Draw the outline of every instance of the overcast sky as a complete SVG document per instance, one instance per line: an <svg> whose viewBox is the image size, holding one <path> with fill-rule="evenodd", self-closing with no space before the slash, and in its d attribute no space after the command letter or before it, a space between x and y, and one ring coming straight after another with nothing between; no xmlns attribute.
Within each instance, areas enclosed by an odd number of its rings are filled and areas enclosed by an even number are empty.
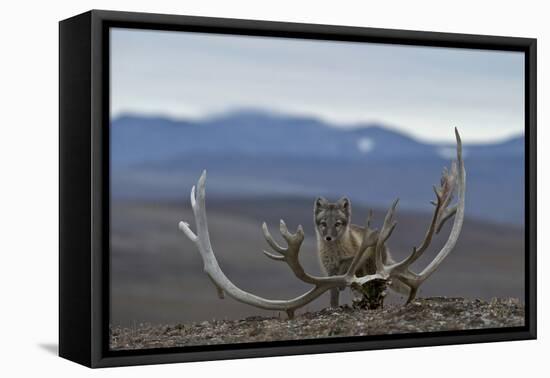
<svg viewBox="0 0 550 378"><path fill-rule="evenodd" d="M453 141L452 127L458 126L464 139L470 142L493 141L522 133L524 126L524 53L341 42L337 42L176 32L111 29L111 115L115 117L126 112L161 115L177 118L202 118L241 108L256 108L292 114L312 116L346 127L373 121L380 122L426 141Z"/></svg>

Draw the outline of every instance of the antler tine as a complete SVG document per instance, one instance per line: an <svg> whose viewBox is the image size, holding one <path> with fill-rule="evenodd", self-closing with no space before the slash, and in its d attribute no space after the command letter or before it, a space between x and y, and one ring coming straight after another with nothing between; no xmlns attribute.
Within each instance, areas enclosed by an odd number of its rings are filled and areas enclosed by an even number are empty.
<svg viewBox="0 0 550 378"><path fill-rule="evenodd" d="M284 221L280 219L280 231L283 237L287 242L289 247L285 248L281 246L273 239L265 222L262 225L263 234L267 242L273 250L281 255L276 255L264 250L263 253L268 257L274 260L281 261L288 261L291 254L297 254L304 237L303 229L301 225L298 226L296 233L291 233L288 229ZM294 248L297 244L299 248Z"/></svg>
<svg viewBox="0 0 550 378"><path fill-rule="evenodd" d="M366 229L370 228L371 223L373 218L373 210L371 209L369 209L368 216L366 222Z"/></svg>
<svg viewBox="0 0 550 378"><path fill-rule="evenodd" d="M394 219L395 211L399 201L397 198L392 204L385 217L381 232L380 233L380 240L383 244L391 235L396 227L397 223Z"/></svg>
<svg viewBox="0 0 550 378"><path fill-rule="evenodd" d="M303 227L299 224L295 233L291 233L288 229L286 223L281 218L280 223L280 232L283 237L287 242L289 246L286 253L298 252L300 248L290 248L296 244L300 245L303 241L304 237Z"/></svg>
<svg viewBox="0 0 550 378"><path fill-rule="evenodd" d="M179 221L178 228L186 234L186 235L191 241L196 243L198 238L196 234L191 230L189 223L183 221ZM193 211L195 211L196 205L195 186L192 186L192 188L190 194L190 201ZM206 170L202 173L205 174Z"/></svg>
<svg viewBox="0 0 550 378"><path fill-rule="evenodd" d="M265 238L267 242L273 250L284 256L288 249L281 246L275 241L270 233L266 223L264 221L262 225L262 230Z"/></svg>
<svg viewBox="0 0 550 378"><path fill-rule="evenodd" d="M438 191L434 185L434 191L436 194L437 200L435 203L435 207L430 224L427 230L424 238L421 243L419 247L414 247L412 253L408 257L392 266L391 269L398 269L403 267L407 267L414 263L424 252L429 246L432 240L434 233L436 229L437 222L440 216L440 212L442 204L442 199Z"/></svg>
<svg viewBox="0 0 550 378"><path fill-rule="evenodd" d="M282 219L280 222L280 231L283 237L287 241L288 247L284 249L274 242L267 228L265 222L263 226L265 239L270 245L274 244L278 249L276 249L282 256L278 256L265 251L263 251L265 255L274 260L286 262L297 277L302 281L313 284L318 284L326 278L324 277L317 277L307 274L301 265L298 258L300 249L304 239L304 233L301 225L298 226L296 233L291 233Z"/></svg>
<svg viewBox="0 0 550 378"><path fill-rule="evenodd" d="M210 241L207 221L206 212L205 197L206 195L205 190L207 171L204 169L197 183L197 186L192 188L195 199L192 203L192 207L194 212L197 231L197 243L201 245L205 250L205 253L212 252L212 247Z"/></svg>
<svg viewBox="0 0 550 378"><path fill-rule="evenodd" d="M195 187L194 184L191 190L190 197L190 202L193 210L194 208L195 210L196 204Z"/></svg>
<svg viewBox="0 0 550 378"><path fill-rule="evenodd" d="M397 223L394 219L395 212L399 199L396 199L388 210L386 214L380 234L377 241L374 253L375 253L375 259L376 271L379 272L385 271L385 267L383 263L382 252L385 243L391 235L396 227Z"/></svg>
<svg viewBox="0 0 550 378"><path fill-rule="evenodd" d="M287 242L292 239L292 237L293 235L289 232L285 222L281 218L280 223L280 232Z"/></svg>
<svg viewBox="0 0 550 378"><path fill-rule="evenodd" d="M186 222L180 221L178 225L179 229L185 233L185 234L191 241L196 243L197 241L197 235L190 229L190 225Z"/></svg>
<svg viewBox="0 0 550 378"><path fill-rule="evenodd" d="M453 217L456 213L458 206L456 205L452 207L445 210L441 215L438 221L438 223L436 229L436 234L440 234L439 233L443 227L447 220L448 220Z"/></svg>
<svg viewBox="0 0 550 378"><path fill-rule="evenodd" d="M278 261L286 261L286 260L285 256L280 255L276 255L265 250L262 250L262 251L264 254L265 255L271 259Z"/></svg>
<svg viewBox="0 0 550 378"><path fill-rule="evenodd" d="M369 215L367 219L365 229L363 233L363 239L358 251L355 255L345 275L351 276L355 275L358 268L364 264L367 257L366 252L368 248L375 247L377 243L380 236L380 232L376 229L371 229L369 228L372 217L372 211L369 211Z"/></svg>

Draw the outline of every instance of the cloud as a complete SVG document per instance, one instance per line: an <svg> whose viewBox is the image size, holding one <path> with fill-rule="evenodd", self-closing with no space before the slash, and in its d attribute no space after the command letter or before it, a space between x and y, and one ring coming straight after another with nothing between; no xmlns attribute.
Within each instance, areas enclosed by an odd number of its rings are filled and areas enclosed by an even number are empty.
<svg viewBox="0 0 550 378"><path fill-rule="evenodd" d="M174 117L202 117L236 108L247 107L310 115L336 123L349 126L376 120L425 140L453 140L448 131L449 126L459 126L466 141L485 141L499 139L522 132L524 127L523 53L480 50L391 45L192 33L113 29L111 33L111 99L113 115L128 112L164 114Z"/></svg>

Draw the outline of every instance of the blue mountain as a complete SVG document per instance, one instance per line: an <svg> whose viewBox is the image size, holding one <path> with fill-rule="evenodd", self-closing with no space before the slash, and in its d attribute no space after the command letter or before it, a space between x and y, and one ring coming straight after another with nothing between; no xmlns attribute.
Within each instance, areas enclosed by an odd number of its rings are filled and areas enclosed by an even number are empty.
<svg viewBox="0 0 550 378"><path fill-rule="evenodd" d="M205 167L210 171L209 194L223 196L299 195L309 197L320 195L331 197L346 195L369 206L384 207L396 197L401 197L401 207L418 210L430 210L428 203L432 196L431 185L437 183L442 169L455 155L455 145L424 143L381 124L361 124L351 128L327 123L315 118L293 116L254 110L241 110L201 120L176 120L163 117L150 117L129 114L113 119L111 126L111 138L112 194L118 197L149 198L181 198ZM519 136L499 143L465 145L465 158L468 174L468 215L505 223L521 224L523 220L524 176L524 137Z"/></svg>

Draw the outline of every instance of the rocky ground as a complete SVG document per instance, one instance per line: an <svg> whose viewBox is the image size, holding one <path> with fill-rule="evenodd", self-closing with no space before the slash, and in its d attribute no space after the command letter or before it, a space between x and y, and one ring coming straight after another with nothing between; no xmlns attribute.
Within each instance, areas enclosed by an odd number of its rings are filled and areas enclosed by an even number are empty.
<svg viewBox="0 0 550 378"><path fill-rule="evenodd" d="M218 320L187 324L159 325L140 324L130 328L111 327L111 349L120 350L234 343L321 338L336 336L352 336L407 333L459 330L524 326L524 304L515 298L495 299L488 301L459 298L436 297L418 299L407 305L387 305L381 310L359 310L346 306L335 308L327 308L320 311L303 313L290 320L283 314L279 317L251 317L240 320Z"/></svg>

